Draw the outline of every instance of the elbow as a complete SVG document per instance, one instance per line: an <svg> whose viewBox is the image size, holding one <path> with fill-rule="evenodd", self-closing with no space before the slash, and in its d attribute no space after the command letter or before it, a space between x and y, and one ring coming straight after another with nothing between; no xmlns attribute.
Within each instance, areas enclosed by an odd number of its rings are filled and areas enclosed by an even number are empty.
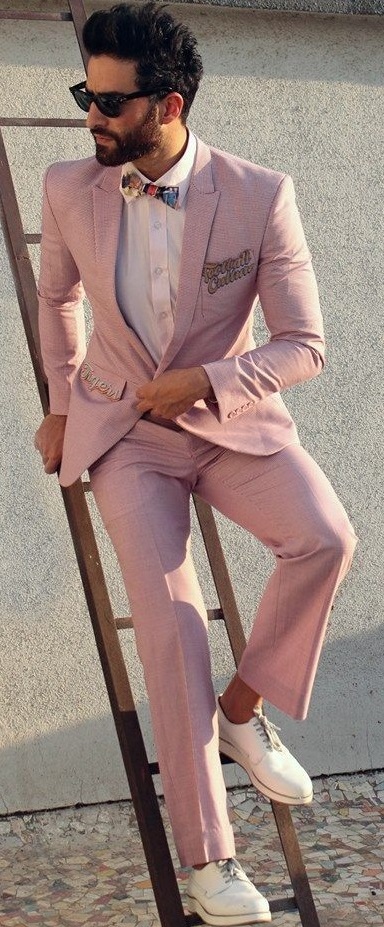
<svg viewBox="0 0 384 927"><path fill-rule="evenodd" d="M324 342L320 339L305 340L295 341L296 366L297 376L297 382L303 382L315 378L321 374L325 365L325 359Z"/></svg>
<svg viewBox="0 0 384 927"><path fill-rule="evenodd" d="M303 337L296 337L296 344L300 346L300 352L303 358L304 363L308 371L309 378L316 377L323 371L325 364L325 343L322 329L312 329L312 331L307 331Z"/></svg>

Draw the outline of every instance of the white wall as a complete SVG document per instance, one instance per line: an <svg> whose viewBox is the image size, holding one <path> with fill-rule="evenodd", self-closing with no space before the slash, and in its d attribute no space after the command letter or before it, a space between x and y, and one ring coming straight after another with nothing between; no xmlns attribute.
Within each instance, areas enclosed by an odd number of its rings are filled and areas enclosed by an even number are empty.
<svg viewBox="0 0 384 927"><path fill-rule="evenodd" d="M380 17L336 17L286 14L180 5L177 11L198 35L205 64L205 79L192 112L191 125L209 143L293 175L319 282L328 339L328 365L322 377L284 396L295 416L303 442L331 478L355 525L361 541L353 570L339 594L318 676L309 720L300 725L273 716L284 723L285 738L314 775L384 766L383 710L384 706L382 620L383 523L382 436L383 388L383 251L383 114L382 69L383 21ZM56 478L45 478L31 439L40 419L40 410L9 266L1 243L0 320L3 358L0 370L1 490L0 721L0 813L122 798L128 792ZM79 116L66 88L83 76L71 24L21 24L0 22L2 108L4 115ZM85 130L4 129L26 230L37 231L43 168L53 160L85 156L93 152L93 143ZM240 606L247 626L271 565L269 555L239 530L220 519L222 535ZM223 631L211 630L217 689L221 688L233 669ZM109 544L100 531L102 552L116 614L128 611ZM124 641L148 741L147 705L134 645L125 631ZM195 540L196 555L208 605L216 605L199 539Z"/></svg>

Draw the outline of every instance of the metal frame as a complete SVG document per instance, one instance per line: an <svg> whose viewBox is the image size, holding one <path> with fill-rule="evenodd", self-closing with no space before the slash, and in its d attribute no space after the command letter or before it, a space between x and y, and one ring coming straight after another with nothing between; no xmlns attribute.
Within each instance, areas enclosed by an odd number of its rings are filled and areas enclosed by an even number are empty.
<svg viewBox="0 0 384 927"><path fill-rule="evenodd" d="M117 733L162 927L193 927L202 921L195 915L185 915L152 777L158 772L158 763L149 763L133 699L127 671L119 641L118 630L132 627L131 618L114 619L85 494L86 485L79 479L71 486L61 490ZM0 129L0 193L1 221L18 300L44 415L49 411L48 390L42 367L37 324L37 290L27 245L39 243L41 235L24 233L3 137ZM236 666L245 647L245 638L215 521L211 507L195 496L194 503L217 593L220 607L208 611L209 619L224 619ZM320 927L318 918L289 807L285 804L270 801L294 893L292 898L273 899L270 904L272 912L298 909L303 927ZM81 35L86 16L82 0L68 0L69 13L44 13L0 11L0 19L72 21L84 63L87 63ZM0 126L84 126L84 120L0 118Z"/></svg>

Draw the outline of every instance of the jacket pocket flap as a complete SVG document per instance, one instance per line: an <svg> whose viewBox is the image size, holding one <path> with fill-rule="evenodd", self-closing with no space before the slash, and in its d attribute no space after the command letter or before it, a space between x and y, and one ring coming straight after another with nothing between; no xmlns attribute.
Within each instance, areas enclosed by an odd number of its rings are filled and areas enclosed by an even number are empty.
<svg viewBox="0 0 384 927"><path fill-rule="evenodd" d="M80 377L85 383L90 391L96 390L107 398L114 401L119 400L122 396L123 391L127 381L122 377L120 377L113 373L104 370L97 365L92 365L87 362L83 362L80 371Z"/></svg>

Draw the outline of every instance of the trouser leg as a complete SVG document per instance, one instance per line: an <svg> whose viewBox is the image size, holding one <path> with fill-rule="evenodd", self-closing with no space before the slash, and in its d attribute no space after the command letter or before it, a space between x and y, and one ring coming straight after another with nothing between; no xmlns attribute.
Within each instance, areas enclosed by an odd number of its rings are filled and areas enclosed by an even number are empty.
<svg viewBox="0 0 384 927"><path fill-rule="evenodd" d="M260 458L224 451L213 466L202 467L195 491L233 521L244 527L271 549L276 559L275 569L265 589L247 646L239 666L239 674L245 683L281 710L296 718L304 718L307 711L327 622L337 588L349 568L356 542L356 538L342 505L324 474L302 447L294 445L268 457Z"/></svg>
<svg viewBox="0 0 384 927"><path fill-rule="evenodd" d="M226 792L219 759L217 721L207 636L207 616L198 582L191 559L189 509L191 486L195 478L195 468L185 450L187 442L183 435L143 422L92 468L91 482L97 505L115 548L130 601L139 656L143 664L155 739L165 798L181 863L191 865L234 855L234 842L226 805Z"/></svg>

